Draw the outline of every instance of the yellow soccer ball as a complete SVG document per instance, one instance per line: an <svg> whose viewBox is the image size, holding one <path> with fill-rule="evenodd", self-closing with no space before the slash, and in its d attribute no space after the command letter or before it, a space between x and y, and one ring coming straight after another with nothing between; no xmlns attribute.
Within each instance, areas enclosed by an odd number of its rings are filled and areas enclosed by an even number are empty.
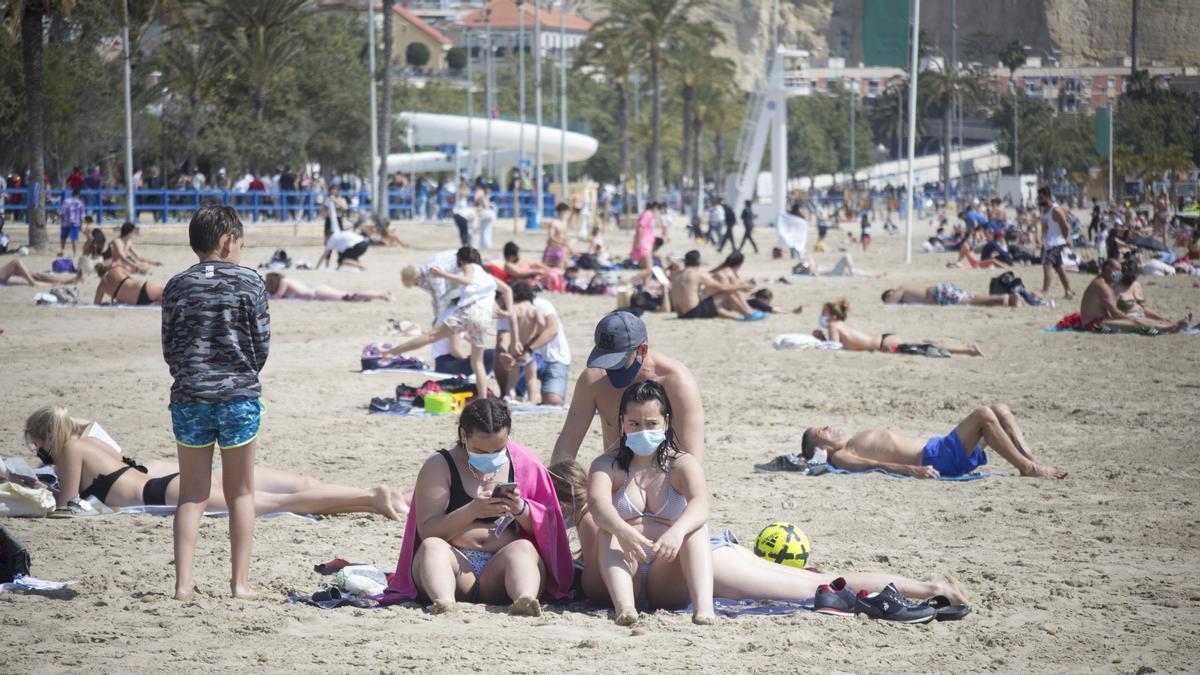
<svg viewBox="0 0 1200 675"><path fill-rule="evenodd" d="M775 522L764 528L758 535L754 548L754 553L758 556L779 564L800 568L805 568L811 549L811 545L805 533L796 525L786 522Z"/></svg>

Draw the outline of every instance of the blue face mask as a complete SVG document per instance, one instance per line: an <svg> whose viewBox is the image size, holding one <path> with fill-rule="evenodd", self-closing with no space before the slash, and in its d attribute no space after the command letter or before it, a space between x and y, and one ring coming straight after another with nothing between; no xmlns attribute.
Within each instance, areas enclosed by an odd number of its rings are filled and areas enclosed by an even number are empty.
<svg viewBox="0 0 1200 675"><path fill-rule="evenodd" d="M624 389L632 384L640 370L643 362L642 358L636 358L633 363L628 366L618 369L612 369L606 370L606 374L612 386L617 389Z"/></svg>
<svg viewBox="0 0 1200 675"><path fill-rule="evenodd" d="M481 473L488 474L496 472L503 466L507 459L506 452L502 451L494 453L475 453L468 451L468 461L470 466Z"/></svg>
<svg viewBox="0 0 1200 675"><path fill-rule="evenodd" d="M827 317L823 314L818 317L818 321L821 328L829 328L829 323Z"/></svg>
<svg viewBox="0 0 1200 675"><path fill-rule="evenodd" d="M644 457L654 454L658 449L666 440L666 433L662 430L649 429L627 434L625 438L625 446L629 448L634 454Z"/></svg>

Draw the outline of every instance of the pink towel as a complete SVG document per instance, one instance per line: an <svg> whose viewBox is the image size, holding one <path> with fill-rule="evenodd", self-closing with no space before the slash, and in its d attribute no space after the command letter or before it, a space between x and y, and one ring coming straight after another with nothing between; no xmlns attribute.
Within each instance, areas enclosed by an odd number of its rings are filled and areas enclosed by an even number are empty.
<svg viewBox="0 0 1200 675"><path fill-rule="evenodd" d="M510 440L507 447L513 465L515 478L524 499L528 502L533 528L532 533L520 529L520 536L533 542L549 576L546 585L546 594L551 599L561 599L569 596L574 576L574 567L564 521L549 473L533 453L515 441ZM420 543L416 525L418 518L413 497L408 517L396 572L384 594L374 598L385 605L411 600L418 595L411 573L413 556Z"/></svg>

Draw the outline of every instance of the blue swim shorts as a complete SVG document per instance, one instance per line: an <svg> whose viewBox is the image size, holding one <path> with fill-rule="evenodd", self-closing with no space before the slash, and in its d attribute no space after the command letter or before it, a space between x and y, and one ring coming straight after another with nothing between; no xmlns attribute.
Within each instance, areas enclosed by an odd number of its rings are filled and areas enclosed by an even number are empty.
<svg viewBox="0 0 1200 675"><path fill-rule="evenodd" d="M78 241L81 229L81 227L77 225L73 226L60 226L60 241L64 241L68 239L72 241Z"/></svg>
<svg viewBox="0 0 1200 675"><path fill-rule="evenodd" d="M936 469L942 476L951 477L966 475L972 472L977 468L987 464L987 454L979 445L975 446L970 454L967 453L955 429L947 435L942 437L931 437L923 449L922 464Z"/></svg>
<svg viewBox="0 0 1200 675"><path fill-rule="evenodd" d="M215 443L222 449L230 449L243 446L255 440L259 432L260 420L264 407L259 399L248 399L234 402L169 404L176 443L182 447L207 448Z"/></svg>
<svg viewBox="0 0 1200 675"><path fill-rule="evenodd" d="M541 391L543 396L549 393L555 394L565 401L568 383L569 371L569 364L559 362L547 361L539 374L541 381Z"/></svg>

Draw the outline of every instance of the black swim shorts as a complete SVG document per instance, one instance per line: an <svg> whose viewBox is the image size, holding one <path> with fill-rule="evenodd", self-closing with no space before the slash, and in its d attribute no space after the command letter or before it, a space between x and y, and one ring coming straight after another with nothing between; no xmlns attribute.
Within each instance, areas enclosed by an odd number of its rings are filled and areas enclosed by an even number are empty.
<svg viewBox="0 0 1200 675"><path fill-rule="evenodd" d="M713 318L718 316L718 310L714 298L710 296L702 301L692 309L679 317L683 319L694 319Z"/></svg>

